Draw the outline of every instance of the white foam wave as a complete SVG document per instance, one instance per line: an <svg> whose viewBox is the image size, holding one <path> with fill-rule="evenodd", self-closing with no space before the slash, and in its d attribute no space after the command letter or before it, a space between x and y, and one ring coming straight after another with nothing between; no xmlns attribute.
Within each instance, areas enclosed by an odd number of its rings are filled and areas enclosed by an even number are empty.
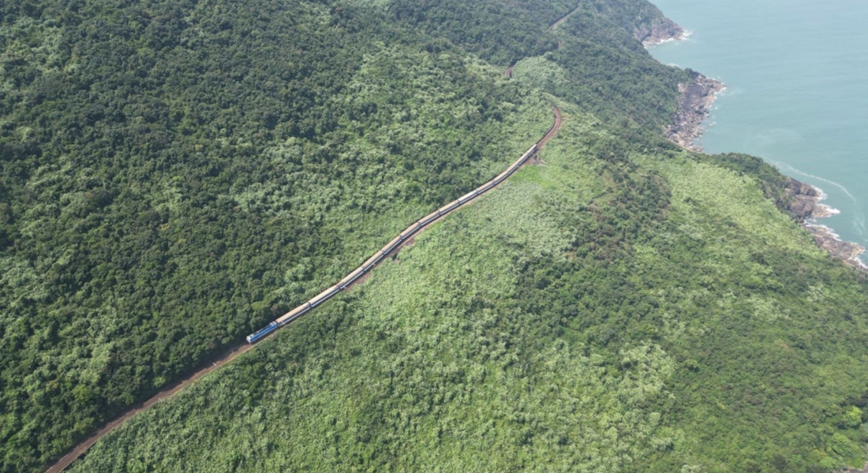
<svg viewBox="0 0 868 473"><path fill-rule="evenodd" d="M669 38L652 42L648 42L644 43L645 49L650 49L666 44L672 43L676 43L685 40L681 37L676 37L674 38Z"/></svg>
<svg viewBox="0 0 868 473"><path fill-rule="evenodd" d="M780 162L773 162L779 168L785 168L793 173L830 184L839 189L854 202L854 207L852 221L853 229L858 236L860 240L864 241L868 231L866 227L866 218L864 214L861 210L860 202L853 196L846 187L841 184L831 180L802 171L788 164ZM818 187L814 186L820 193L818 201L824 201L828 196L823 190ZM841 213L840 210L828 206L824 206L829 209L831 215L837 215Z"/></svg>
<svg viewBox="0 0 868 473"><path fill-rule="evenodd" d="M828 196L822 188L816 186L812 186L818 193L819 195L817 199L818 202L822 202L826 200Z"/></svg>
<svg viewBox="0 0 868 473"><path fill-rule="evenodd" d="M842 213L840 210L830 206L822 204L818 204L818 208L819 207L823 208L820 212L824 217L828 217ZM825 198L825 194L820 199Z"/></svg>
<svg viewBox="0 0 868 473"><path fill-rule="evenodd" d="M672 37L656 41L650 42L642 42L647 49L651 49L658 46L665 44L674 43L678 43L684 41L688 41L691 36L693 35L693 31L684 29L678 36Z"/></svg>
<svg viewBox="0 0 868 473"><path fill-rule="evenodd" d="M854 221L854 226L855 226L860 237L864 238L868 229L866 229L866 220L864 216L860 212Z"/></svg>
<svg viewBox="0 0 868 473"><path fill-rule="evenodd" d="M781 168L781 165L797 174L824 182L828 183L843 191L853 202L855 206L853 221L854 228L859 237L863 239L868 233L868 228L866 228L866 220L865 216L861 211L861 206L859 202L849 191L846 187L836 182L808 173L799 170L785 163L776 162L775 165ZM826 194L817 188L821 193L820 201L825 200Z"/></svg>
<svg viewBox="0 0 868 473"><path fill-rule="evenodd" d="M805 227L817 228L821 229L835 240L839 241L843 241L840 236L840 235L836 233L833 229L825 225L813 223L805 223Z"/></svg>
<svg viewBox="0 0 868 473"><path fill-rule="evenodd" d="M831 228L825 225L812 223L805 223L805 226L808 227L815 228L819 228L823 229L828 232L828 233L834 237L838 236Z"/></svg>
<svg viewBox="0 0 868 473"><path fill-rule="evenodd" d="M825 178L801 171L788 164L779 162L775 162L774 164L779 167L785 167L790 170L797 174L814 179L830 184L838 188L844 192L852 201L858 205L858 201L849 191L846 187L834 181Z"/></svg>

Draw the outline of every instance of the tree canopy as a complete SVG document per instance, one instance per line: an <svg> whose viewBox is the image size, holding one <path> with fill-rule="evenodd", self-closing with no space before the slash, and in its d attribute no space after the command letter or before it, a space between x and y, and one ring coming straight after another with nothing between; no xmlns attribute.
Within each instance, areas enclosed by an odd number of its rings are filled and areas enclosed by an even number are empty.
<svg viewBox="0 0 868 473"><path fill-rule="evenodd" d="M338 280L411 222L500 173L550 127L552 101L566 113L566 126L541 154L543 165L521 169L506 185L428 231L370 279L236 361L103 439L73 471L220 471L490 469L597 471L825 471L864 462L866 391L865 278L827 258L775 204L785 207L784 177L758 159L737 155L708 157L679 150L662 138L687 72L656 63L633 37L636 29L661 20L661 12L643 0L587 0L553 32L548 26L578 6L574 1L264 0L255 4L233 0L123 2L110 0L26 0L0 3L0 406L0 472L37 471L115 416L243 340L244 336ZM514 80L502 75L514 63Z"/></svg>

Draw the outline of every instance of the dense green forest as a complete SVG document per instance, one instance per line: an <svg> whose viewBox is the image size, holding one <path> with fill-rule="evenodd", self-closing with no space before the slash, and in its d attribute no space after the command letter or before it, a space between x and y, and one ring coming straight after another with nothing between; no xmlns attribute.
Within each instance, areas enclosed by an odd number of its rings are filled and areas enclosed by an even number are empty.
<svg viewBox="0 0 868 473"><path fill-rule="evenodd" d="M548 116L506 138L505 126L521 118L513 112L525 94L517 83L501 87L479 74L480 66L446 43L383 27L387 23L363 12L309 3L191 3L163 2L127 4L96 1L57 11L6 3L3 12L2 172L0 176L2 229L2 407L0 429L6 470L43 463L106 420L342 276L411 221L499 172L551 124Z"/></svg>
<svg viewBox="0 0 868 473"><path fill-rule="evenodd" d="M243 336L342 277L413 220L499 173L550 126L552 100L568 114L565 127L542 153L543 165L523 169L502 188L436 226L362 284L99 442L73 471L487 470L820 472L864 464L868 400L866 278L827 258L786 215L782 176L757 159L735 155L709 157L681 151L661 138L688 73L656 63L633 37L635 29L662 18L645 0L587 0L554 32L548 26L577 6L576 1L492 0L221 1L0 0L0 391L0 472L36 471L121 411L243 340ZM514 80L502 76L515 63Z"/></svg>
<svg viewBox="0 0 868 473"><path fill-rule="evenodd" d="M626 145L593 117L565 103L567 125L542 153L543 167L526 168L502 188L424 234L364 284L269 340L228 368L134 420L96 446L72 471L455 471L619 471L630 472L825 471L862 461L866 436L862 415L868 373L865 369L865 282L812 246L808 237L764 195L758 180L662 145L651 150Z"/></svg>

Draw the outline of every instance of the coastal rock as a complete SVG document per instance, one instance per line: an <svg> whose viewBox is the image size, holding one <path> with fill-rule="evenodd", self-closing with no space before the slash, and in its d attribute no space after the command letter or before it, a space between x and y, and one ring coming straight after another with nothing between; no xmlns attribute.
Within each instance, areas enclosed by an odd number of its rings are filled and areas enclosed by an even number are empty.
<svg viewBox="0 0 868 473"><path fill-rule="evenodd" d="M868 268L859 260L859 256L865 252L865 248L855 243L843 241L827 227L820 225L805 224L805 228L813 235L815 243L822 248L828 251L833 258L842 260L847 264L861 270L866 271Z"/></svg>
<svg viewBox="0 0 868 473"><path fill-rule="evenodd" d="M819 193L817 189L810 185L792 178L788 176L786 185L788 191L792 198L787 209L793 218L803 223L813 217L821 194Z"/></svg>
<svg viewBox="0 0 868 473"><path fill-rule="evenodd" d="M858 257L867 250L859 244L844 241L828 227L816 224L816 219L828 217L832 214L830 208L820 203L823 193L818 189L804 182L788 177L786 187L791 198L783 209L802 225L813 237L816 244L827 251L833 258L841 260L852 267L868 272L868 267ZM726 88L725 84L688 69L692 82L679 85L680 96L678 110L672 124L667 128L665 135L669 140L684 148L699 152L703 149L693 141L701 136L704 130L701 124L709 115L717 94ZM667 18L653 24L639 27L634 34L635 38L647 46L684 38L685 30ZM868 473L868 466L865 470L858 473Z"/></svg>
<svg viewBox="0 0 868 473"><path fill-rule="evenodd" d="M679 108L673 123L665 132L667 138L682 147L696 151L701 151L701 148L692 142L701 135L703 131L701 124L709 115L717 93L725 89L725 85L721 82L707 77L694 71L689 71L692 79L691 83L679 84L679 90L681 94L679 101Z"/></svg>
<svg viewBox="0 0 868 473"><path fill-rule="evenodd" d="M827 207L819 203L823 196L820 190L804 182L788 177L786 187L791 199L785 210L807 230L813 237L816 244L827 251L833 258L841 260L847 264L861 270L868 270L866 266L859 260L859 256L865 252L865 248L855 243L843 241L828 227L816 224L816 219L828 217L830 213Z"/></svg>
<svg viewBox="0 0 868 473"><path fill-rule="evenodd" d="M642 25L636 28L634 32L634 37L646 46L651 46L665 42L679 40L685 38L685 31L683 28L667 18L666 17L649 25Z"/></svg>

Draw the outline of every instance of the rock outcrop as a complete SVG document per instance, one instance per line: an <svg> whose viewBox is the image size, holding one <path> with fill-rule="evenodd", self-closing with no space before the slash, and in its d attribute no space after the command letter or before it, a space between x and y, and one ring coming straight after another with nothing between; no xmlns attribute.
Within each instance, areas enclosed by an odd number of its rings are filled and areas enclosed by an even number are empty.
<svg viewBox="0 0 868 473"><path fill-rule="evenodd" d="M725 85L721 82L690 70L693 81L689 83L679 85L681 96L679 100L679 107L672 125L666 131L666 138L683 147L696 151L701 151L701 147L695 145L693 141L701 135L703 131L701 124L709 115L717 93L725 89Z"/></svg>
<svg viewBox="0 0 868 473"><path fill-rule="evenodd" d="M667 18L666 17L649 25L638 26L634 32L634 38L647 46L651 46L665 42L679 40L685 38L685 31L683 28Z"/></svg>
<svg viewBox="0 0 868 473"><path fill-rule="evenodd" d="M792 217L802 223L813 217L816 207L821 195L817 189L808 184L787 176L787 182L786 186L792 200L789 204L788 210Z"/></svg>
<svg viewBox="0 0 868 473"><path fill-rule="evenodd" d="M841 473L868 473L868 465L867 463L863 469L847 469L840 472Z"/></svg>
<svg viewBox="0 0 868 473"><path fill-rule="evenodd" d="M842 260L847 264L863 271L868 271L868 268L859 260L859 256L865 252L865 248L855 243L844 241L828 227L820 225L804 224L804 226L813 236L816 244L830 253L833 258Z"/></svg>
<svg viewBox="0 0 868 473"><path fill-rule="evenodd" d="M832 257L843 261L847 264L863 271L868 270L858 257L865 252L865 248L855 243L844 241L828 227L816 223L816 219L827 217L832 214L828 207L818 202L824 197L820 190L804 182L788 177L786 186L791 198L789 205L787 209L791 216L801 223L804 228L813 235L814 240L817 245L829 252Z"/></svg>
<svg viewBox="0 0 868 473"><path fill-rule="evenodd" d="M868 271L868 267L858 257L867 250L859 244L844 241L828 227L816 223L816 219L827 217L832 214L831 209L820 203L824 196L820 190L804 182L788 177L786 186L791 198L785 209L796 220L812 235L816 244L827 251L832 257L843 261L847 264L863 271ZM678 110L672 124L667 129L665 134L668 139L684 148L696 151L703 151L694 141L703 134L702 122L708 118L717 94L727 87L721 82L707 77L697 72L688 70L691 75L692 82L679 84L680 97ZM656 22L638 27L634 33L634 37L645 45L650 46L669 41L680 40L685 37L685 30L670 20L665 18ZM868 473L868 466L865 470L860 473Z"/></svg>

